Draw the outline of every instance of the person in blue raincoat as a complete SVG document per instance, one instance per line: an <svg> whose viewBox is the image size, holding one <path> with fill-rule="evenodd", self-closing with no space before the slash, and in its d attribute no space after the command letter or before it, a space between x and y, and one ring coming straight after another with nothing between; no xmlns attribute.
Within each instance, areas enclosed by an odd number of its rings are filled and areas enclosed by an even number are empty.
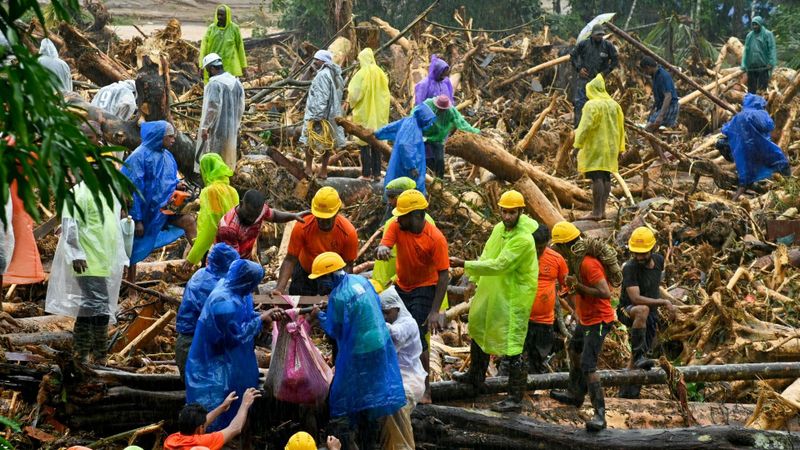
<svg viewBox="0 0 800 450"><path fill-rule="evenodd" d="M235 391L239 398L232 406L207 427L207 432L217 431L226 428L235 415L245 390L258 385L258 367L254 349L254 340L261 330L263 323L282 319L283 313L278 307L258 314L254 309L252 293L265 274L261 264L241 259L233 263L224 279L219 282L209 296L198 321L187 361L185 379L187 404L200 403L208 412L220 405L231 392Z"/></svg>
<svg viewBox="0 0 800 450"><path fill-rule="evenodd" d="M353 433L358 438L358 449L377 449L379 426L378 419L394 414L405 405L406 399L396 351L387 326L384 320L379 297L371 283L365 278L358 275L351 275L344 272L345 262L336 252L326 252L315 257L310 278L318 280L321 290L330 292L326 311L321 312L316 307L311 315L317 317L324 332L336 341L338 350L335 361L335 373L329 395L330 414L335 436L344 442L348 442Z"/></svg>
<svg viewBox="0 0 800 450"><path fill-rule="evenodd" d="M175 357L182 381L184 381L186 362L198 321L206 301L220 279L224 278L233 262L239 259L238 251L224 243L218 243L211 248L207 260L207 266L195 272L185 287L176 320L176 326L177 336L175 344Z"/></svg>
<svg viewBox="0 0 800 450"><path fill-rule="evenodd" d="M773 173L778 172L785 175L789 174L789 162L781 148L771 141L770 133L775 127L773 120L765 109L766 101L763 97L753 94L746 94L743 103L743 109L722 127L722 132L727 138L737 170L739 188L732 199L737 200L745 191L752 184L770 177Z"/></svg>
<svg viewBox="0 0 800 450"><path fill-rule="evenodd" d="M143 260L156 248L169 244L185 234L190 246L196 236L196 224L192 216L178 214L167 217L162 210L169 202L176 190L186 190L186 185L178 180L177 165L173 156L168 149L175 143L175 128L166 121L143 122L140 130L142 142L126 160L121 171L139 191L133 195L133 201L129 213L135 222L135 234L130 261L131 266ZM175 225L166 229L165 225Z"/></svg>
<svg viewBox="0 0 800 450"><path fill-rule="evenodd" d="M410 116L388 124L375 132L376 139L393 141L393 148L384 179L384 191L387 184L396 178L407 177L415 180L417 190L426 195L425 178L426 172L425 149L423 138L423 131L432 125L436 119L436 114L424 103L414 109Z"/></svg>

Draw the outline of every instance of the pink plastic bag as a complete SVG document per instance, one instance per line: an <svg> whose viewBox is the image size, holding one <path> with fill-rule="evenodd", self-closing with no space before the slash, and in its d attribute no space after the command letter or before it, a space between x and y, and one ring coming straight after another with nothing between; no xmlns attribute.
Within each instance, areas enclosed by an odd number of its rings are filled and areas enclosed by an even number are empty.
<svg viewBox="0 0 800 450"><path fill-rule="evenodd" d="M291 310L287 312L292 320L284 326L278 323L273 322L273 351L266 382L267 389L271 389L275 398L282 401L300 404L319 404L325 401L333 375L332 371L310 337L310 326L303 316L298 317L295 311Z"/></svg>

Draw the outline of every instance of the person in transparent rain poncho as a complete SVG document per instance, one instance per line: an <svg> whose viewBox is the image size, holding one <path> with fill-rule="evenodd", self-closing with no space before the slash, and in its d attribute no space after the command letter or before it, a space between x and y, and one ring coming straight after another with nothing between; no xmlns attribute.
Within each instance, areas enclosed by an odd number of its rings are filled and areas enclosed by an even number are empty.
<svg viewBox="0 0 800 450"><path fill-rule="evenodd" d="M69 92L73 91L73 85L70 68L67 63L60 59L56 47L50 39L46 38L41 41L40 45L38 62L44 67L54 74L57 80L56 87L61 92Z"/></svg>
<svg viewBox="0 0 800 450"><path fill-rule="evenodd" d="M219 154L230 168L234 169L238 158L237 151L237 139L242 116L244 112L244 90L240 81L230 73L225 71L221 57L214 52L205 57L203 64L209 75L209 80L204 89L202 113L197 142L198 147L195 162L195 171L200 172L199 161L203 154L211 152Z"/></svg>
<svg viewBox="0 0 800 450"><path fill-rule="evenodd" d="M103 87L99 90L92 100L91 105L102 109L107 112L116 115L120 120L127 121L132 120L136 114L137 110L137 93L134 80L123 80Z"/></svg>
<svg viewBox="0 0 800 450"><path fill-rule="evenodd" d="M65 208L62 212L61 233L53 260L46 298L45 312L76 318L73 333L73 347L77 357L87 363L91 354L95 364L104 365L108 343L108 325L114 323L123 269L128 263L120 222L121 204L115 199L111 205L103 198L100 204L96 203L92 189L82 180L73 188L77 209L71 213ZM93 142L97 142L97 136L91 128L84 126L84 131Z"/></svg>

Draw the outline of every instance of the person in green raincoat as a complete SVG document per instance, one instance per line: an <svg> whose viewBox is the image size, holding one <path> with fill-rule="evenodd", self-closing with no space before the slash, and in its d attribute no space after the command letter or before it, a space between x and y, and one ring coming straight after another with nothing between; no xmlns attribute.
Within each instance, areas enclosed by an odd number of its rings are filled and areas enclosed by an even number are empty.
<svg viewBox="0 0 800 450"><path fill-rule="evenodd" d="M247 67L247 61L243 43L238 25L232 21L231 7L221 3L217 8L214 22L210 24L201 42L198 62L202 68L202 62L205 56L211 53L217 53L221 57L225 70L232 75L238 77L242 76L243 69ZM204 81L208 83L209 75L204 69Z"/></svg>
<svg viewBox="0 0 800 450"><path fill-rule="evenodd" d="M755 94L761 90L766 90L773 69L777 64L776 42L773 33L765 27L764 18L757 16L752 19L752 29L746 36L742 60L741 67L747 74L747 82L748 92Z"/></svg>
<svg viewBox="0 0 800 450"><path fill-rule="evenodd" d="M215 241L219 222L226 213L239 204L238 192L229 183L229 178L233 175L233 171L229 168L220 155L215 153L209 153L202 156L200 160L200 172L205 186L200 192L200 207L197 221L198 233L194 244L186 258L187 265L194 267L199 263Z"/></svg>
<svg viewBox="0 0 800 450"><path fill-rule="evenodd" d="M589 100L584 106L580 122L575 134L574 147L579 149L577 157L577 170L592 181L592 213L581 219L586 220L601 220L605 218L605 207L611 192L611 174L618 172L618 158L625 148L624 115L620 105L606 92L604 78L600 73L586 85L586 93Z"/></svg>
<svg viewBox="0 0 800 450"><path fill-rule="evenodd" d="M353 121L357 124L376 131L388 123L390 102L391 95L389 90L387 74L376 64L372 48L365 48L357 55L360 67L348 84L348 93L347 102L352 108ZM378 148L373 148L363 141L356 139L360 151L362 170L362 179L380 180L382 156Z"/></svg>
<svg viewBox="0 0 800 450"><path fill-rule="evenodd" d="M509 362L509 394L506 399L491 406L493 410L501 412L519 411L526 386L527 370L522 354L528 326L528 320L538 286L538 260L533 234L538 228L538 222L524 214L525 200L521 193L512 190L504 193L498 202L502 222L495 226L479 260L465 261L451 256L451 267L464 267L466 273L477 288L471 303L469 318L469 334L472 340L471 349L471 364L468 372L454 373L453 379L458 382L472 384L477 392L484 383L490 355L506 356Z"/></svg>
<svg viewBox="0 0 800 450"><path fill-rule="evenodd" d="M444 146L446 140L453 131L460 130L471 133L480 133L480 130L470 125L452 103L450 99L447 95L439 95L438 97L426 99L424 102L436 115L436 120L432 125L423 131L423 137L425 142L426 158L426 166L431 169L437 177L443 178L445 170L444 157Z"/></svg>

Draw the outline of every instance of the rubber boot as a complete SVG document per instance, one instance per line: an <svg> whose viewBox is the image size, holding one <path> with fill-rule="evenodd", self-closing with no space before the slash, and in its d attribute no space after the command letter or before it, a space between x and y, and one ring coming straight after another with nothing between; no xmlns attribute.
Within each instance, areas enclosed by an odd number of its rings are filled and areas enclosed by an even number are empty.
<svg viewBox="0 0 800 450"><path fill-rule="evenodd" d="M92 326L92 338L93 336L92 348L93 360L95 364L103 366L107 364L108 334L108 316L102 316L104 317L95 318L96 322Z"/></svg>
<svg viewBox="0 0 800 450"><path fill-rule="evenodd" d="M491 410L498 412L520 412L522 409L522 399L527 386L527 382L526 363L520 354L516 356L507 358L509 362L508 397L505 399L492 405Z"/></svg>
<svg viewBox="0 0 800 450"><path fill-rule="evenodd" d="M471 345L471 363L467 372L453 372L452 379L457 382L467 384L471 384L474 388L473 394L476 395L482 391L485 386L486 371L488 368L490 356L483 351L478 344L473 341Z"/></svg>
<svg viewBox="0 0 800 450"><path fill-rule="evenodd" d="M646 357L647 351L646 328L631 328L631 336L632 358L634 362L634 367L643 370L651 370L655 364L655 361Z"/></svg>
<svg viewBox="0 0 800 450"><path fill-rule="evenodd" d="M587 431L596 432L604 429L608 426L605 419L605 404L603 387L600 382L588 383L589 396L594 410L594 416L589 420L585 424Z"/></svg>
<svg viewBox="0 0 800 450"><path fill-rule="evenodd" d="M550 390L550 397L558 401L563 404L570 405L576 407L580 407L583 403L587 390L585 376L579 368L574 367L570 368L569 387L567 390Z"/></svg>
<svg viewBox="0 0 800 450"><path fill-rule="evenodd" d="M73 330L73 350L77 359L84 363L88 362L88 358L91 350L92 342L92 323L90 317L76 317L75 324Z"/></svg>

